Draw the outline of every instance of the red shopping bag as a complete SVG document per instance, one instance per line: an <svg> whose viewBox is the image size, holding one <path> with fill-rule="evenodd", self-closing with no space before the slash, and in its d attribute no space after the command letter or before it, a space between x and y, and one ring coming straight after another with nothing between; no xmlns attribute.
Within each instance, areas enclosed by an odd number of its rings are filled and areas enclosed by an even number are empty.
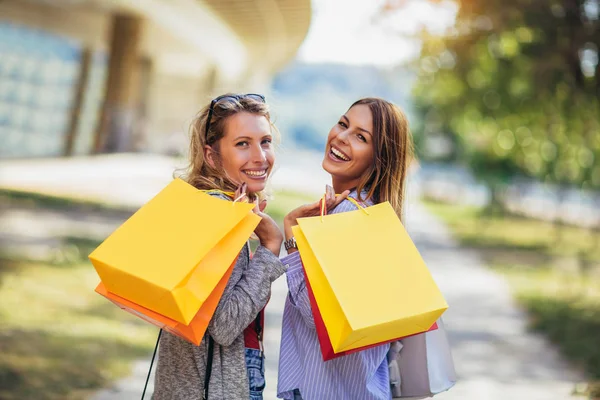
<svg viewBox="0 0 600 400"><path fill-rule="evenodd" d="M342 356L350 354L388 343L403 339L407 337L414 336L424 332L419 332L412 335L406 336L383 342L370 345L337 353L334 352L333 348L324 323L320 313L311 287L306 273L303 268L307 290L311 305L311 307L318 337L323 360L326 361ZM438 328L437 323L434 323L426 332L432 331Z"/></svg>

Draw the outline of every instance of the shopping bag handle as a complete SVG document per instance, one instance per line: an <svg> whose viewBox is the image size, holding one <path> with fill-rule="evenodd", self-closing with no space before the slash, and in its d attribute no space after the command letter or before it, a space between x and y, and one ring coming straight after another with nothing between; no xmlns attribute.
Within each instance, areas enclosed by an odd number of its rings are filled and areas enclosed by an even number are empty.
<svg viewBox="0 0 600 400"><path fill-rule="evenodd" d="M327 212L325 198L325 194L320 200L320 210L321 222L323 222L323 218L324 216ZM357 208L361 210L367 215L369 215L369 213L365 207L360 204L357 200L351 197L346 197L346 200L348 200L354 204ZM340 196L340 194L336 194L335 197Z"/></svg>

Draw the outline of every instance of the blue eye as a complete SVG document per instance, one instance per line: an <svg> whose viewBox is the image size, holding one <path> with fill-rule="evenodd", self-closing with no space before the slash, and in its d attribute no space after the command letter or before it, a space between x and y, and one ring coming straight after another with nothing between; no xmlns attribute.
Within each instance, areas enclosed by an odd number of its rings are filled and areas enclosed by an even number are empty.
<svg viewBox="0 0 600 400"><path fill-rule="evenodd" d="M270 144L272 143L272 139L265 139L260 143L264 145L265 144Z"/></svg>

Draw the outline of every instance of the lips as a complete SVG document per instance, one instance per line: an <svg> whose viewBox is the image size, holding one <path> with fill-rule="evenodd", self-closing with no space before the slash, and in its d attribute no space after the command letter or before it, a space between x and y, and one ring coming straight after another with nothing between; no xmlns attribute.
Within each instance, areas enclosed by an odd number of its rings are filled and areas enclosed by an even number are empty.
<svg viewBox="0 0 600 400"><path fill-rule="evenodd" d="M345 153L338 148L332 145L330 147L330 155L331 155L337 160L346 162L351 160L351 158Z"/></svg>
<svg viewBox="0 0 600 400"><path fill-rule="evenodd" d="M262 179L266 178L268 173L268 168L263 168L265 169L259 169L245 170L241 171L246 175L253 179Z"/></svg>

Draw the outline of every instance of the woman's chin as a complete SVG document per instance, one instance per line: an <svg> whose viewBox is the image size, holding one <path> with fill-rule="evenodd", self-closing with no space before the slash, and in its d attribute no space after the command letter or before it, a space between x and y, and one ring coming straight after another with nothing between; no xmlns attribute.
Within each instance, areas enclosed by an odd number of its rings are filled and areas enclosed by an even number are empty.
<svg viewBox="0 0 600 400"><path fill-rule="evenodd" d="M266 187L266 181L264 182L247 182L247 191L250 193L257 193L263 191Z"/></svg>
<svg viewBox="0 0 600 400"><path fill-rule="evenodd" d="M345 170L345 166L338 163L332 162L334 161L329 160L328 156L326 155L322 163L322 168L327 172L332 175L336 175Z"/></svg>
<svg viewBox="0 0 600 400"><path fill-rule="evenodd" d="M327 154L326 154L322 162L322 168L327 172L331 174L334 166L330 164L332 163L331 162L328 158Z"/></svg>

